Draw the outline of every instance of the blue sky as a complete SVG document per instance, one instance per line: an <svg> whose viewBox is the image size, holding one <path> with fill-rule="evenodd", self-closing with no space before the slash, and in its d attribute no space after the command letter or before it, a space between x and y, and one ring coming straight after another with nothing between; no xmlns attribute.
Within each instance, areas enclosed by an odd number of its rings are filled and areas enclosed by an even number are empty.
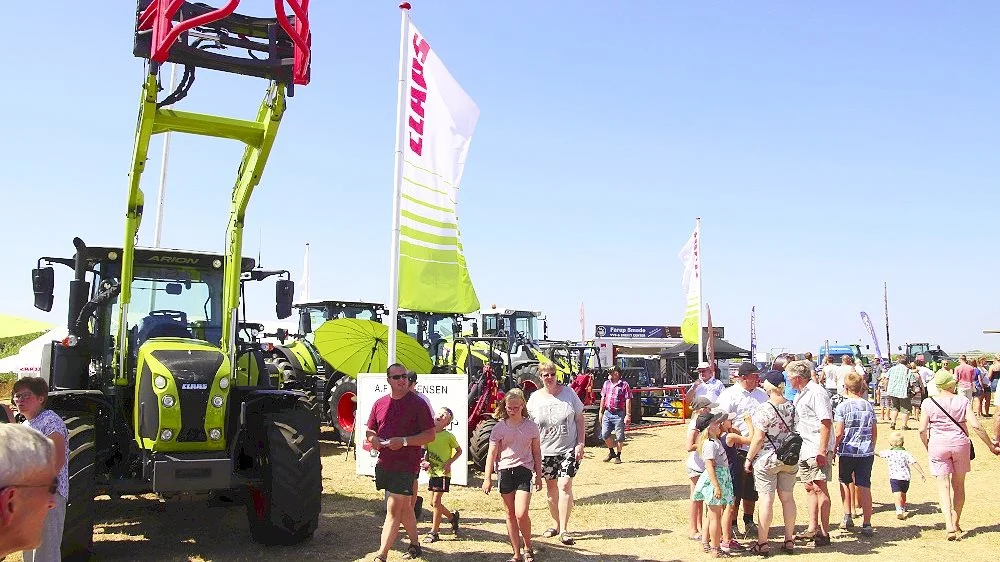
<svg viewBox="0 0 1000 562"><path fill-rule="evenodd" d="M463 180L459 212L469 267L482 304L545 310L553 337L578 337L580 302L586 303L588 333L595 323L679 325L684 306L678 251L702 216L705 298L732 343L748 345L750 308L757 306L759 349L816 350L823 340L870 343L858 317L863 309L872 316L884 345L882 283L888 282L893 345L926 340L950 350L1000 349L1000 336L982 335L983 328L1000 328L996 265L1000 112L996 31L1000 5L988 2L687 3L645 2L441 2L416 0L412 19L482 111ZM394 1L359 2L313 2L313 81L291 100L269 166L249 208L245 255L262 255L265 267L291 269L298 280L305 242L312 243L312 296L386 301L391 203L399 12ZM127 174L144 65L131 56L133 17L129 4L71 2L47 15L44 38L35 25L8 28L6 134L0 137L0 173L8 238L8 275L0 277L0 312L64 323L64 305L47 315L31 308L29 270L40 255L71 255L73 235L93 245L121 245ZM173 136L162 245L222 251L231 187L242 149L235 142ZM176 107L251 119L267 84L260 80L200 71L190 96ZM139 244L151 245L161 144L155 139L143 184L148 204ZM273 286L252 290L251 317L273 320ZM243 0L244 12L267 15L269 1ZM65 304L69 272L57 276L57 304Z"/></svg>

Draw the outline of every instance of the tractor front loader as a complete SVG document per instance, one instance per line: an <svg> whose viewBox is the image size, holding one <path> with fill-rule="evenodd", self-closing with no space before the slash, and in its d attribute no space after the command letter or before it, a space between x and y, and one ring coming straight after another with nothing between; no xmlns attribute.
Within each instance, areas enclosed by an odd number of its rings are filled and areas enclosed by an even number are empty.
<svg viewBox="0 0 1000 562"><path fill-rule="evenodd" d="M221 9L174 0L140 0L137 10L134 54L147 60L129 179L124 244L112 247L89 247L77 237L72 258L41 258L32 276L36 307L50 312L54 293L54 263L70 267L68 337L47 346L42 372L53 390L46 405L63 417L69 430L70 489L62 547L64 559L86 559L92 555L94 495L155 493L166 496L212 493L241 499L246 508L251 537L259 542L289 544L309 538L317 528L322 490L317 420L300 406L301 393L271 388L267 375L244 359L238 334L241 275L253 271L253 260L241 256L246 205L260 180L294 84L308 84L310 47L307 0L286 0L295 16L287 16L280 1L274 18L256 18L233 13L240 0L231 0ZM223 253L135 247L145 202L140 183L152 135L169 131L236 140L246 145L232 194ZM199 67L264 78L270 82L254 121L174 110L168 107L188 93ZM184 66L184 79L175 91L158 100L160 66L168 61ZM292 282L283 278L276 282L276 310L280 319L291 315Z"/></svg>

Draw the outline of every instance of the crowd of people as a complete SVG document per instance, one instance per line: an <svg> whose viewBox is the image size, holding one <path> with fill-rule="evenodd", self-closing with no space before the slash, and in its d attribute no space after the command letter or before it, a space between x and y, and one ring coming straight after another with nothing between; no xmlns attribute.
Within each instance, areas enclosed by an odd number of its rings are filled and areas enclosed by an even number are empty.
<svg viewBox="0 0 1000 562"><path fill-rule="evenodd" d="M970 434L975 433L991 453L1000 455L1000 422L991 438L976 416L988 416L988 406L974 409L973 400L995 390L996 378L1000 378L1000 361L975 363L962 356L954 372L944 363L937 372L930 371L921 356L912 361L901 356L895 366L877 374L879 394L892 431L887 449L877 452L878 422L865 371L848 355L837 366L828 356L819 367L807 353L803 359L782 355L763 374L753 363L741 363L728 388L715 378L716 370L706 362L698 366L699 376L688 392L692 416L687 433L687 473L690 480L690 537L713 557L727 557L741 551L767 556L770 552L769 534L777 496L784 526L780 550L791 554L801 542L811 541L818 547L830 546L831 493L828 485L836 473L844 515L839 528L870 536L874 534L872 518L872 472L876 456L886 460L897 519L908 518L906 499L913 468L925 479L925 474L904 445L909 416L916 411L920 439L929 452L929 473L936 478L948 541L962 538L961 517L965 499L965 478L975 454ZM795 534L798 512L793 493L796 483L801 483L806 494L807 523L804 532ZM741 504L744 536L753 538L745 545L739 542L738 514Z"/></svg>
<svg viewBox="0 0 1000 562"><path fill-rule="evenodd" d="M875 370L875 398L890 429L887 449L876 451L879 417L869 396L868 374L847 355L836 365L828 356L818 367L808 353L802 359L782 355L763 373L752 363L740 363L728 387L717 378L717 368L705 362L698 365L699 376L686 395L692 414L687 433L687 473L690 484L690 537L714 557L726 557L742 551L765 556L771 552L770 533L777 497L784 525L780 550L791 554L805 540L819 547L831 545L831 482L837 478L843 512L840 528L874 535L872 516L872 472L876 457L886 461L896 518L908 518L907 499L912 472L927 477L906 446L905 431L915 429L928 452L930 475L935 478L948 542L961 539L966 476L976 455L970 434L975 433L991 454L1000 454L1000 419L990 437L978 419L987 416L1000 376L1000 361L971 361L963 355L953 370L945 361L930 369L923 357L900 357L892 368ZM573 481L584 455L583 404L575 391L559 382L554 365L543 363L538 369L543 385L528 397L518 388L507 392L495 415L498 421L491 433L482 491L489 496L496 482L504 511L513 562L533 562L536 556L529 513L531 496L544 488L551 525L541 535L571 547L575 541L569 525L574 502ZM448 407L435 411L426 397L416 391L416 374L395 363L386 371L390 392L375 402L367 423L366 441L378 452L375 487L386 492L386 514L375 562L385 562L402 525L409 541L404 560L422 557L422 545L439 541L442 522L458 535L460 514L445 507L452 466L462 454L462 447L448 429L454 417ZM12 461L0 463L0 557L19 549L25 561L58 560L68 489L68 430L59 415L45 408L48 387L43 379L28 377L16 382L13 398L24 424L0 423L0 456ZM600 405L601 433L609 452L603 461L620 463L625 425L631 422L631 388L615 368L602 388ZM420 511L417 480L421 470L428 471L433 513L431 530L419 541L416 516ZM795 533L800 514L792 492L798 482L806 493L805 531ZM11 422L12 412L5 405L0 415ZM919 421L916 428L909 427L911 416Z"/></svg>
<svg viewBox="0 0 1000 562"><path fill-rule="evenodd" d="M502 499L513 562L534 562L536 553L532 540L532 527L528 512L533 492L540 492L544 487L551 524L540 536L555 539L569 547L576 543L570 528L570 518L574 504L573 481L584 455L585 427L582 402L574 389L560 383L553 363L542 363L538 369L543 385L528 397L519 389L508 390L494 415L498 421L491 431L482 490L488 496L496 486ZM374 562L385 562L402 524L409 540L404 559L415 559L423 555L416 528L414 503L419 470L429 470L432 477L428 487L433 493L434 514L432 527L423 544L439 541L439 526L443 517L448 517L454 534L459 530L459 512L450 513L443 505L443 496L448 490L451 464L462 454L459 446L445 429L451 422L451 412L438 412L436 423L434 413L413 388L417 376L397 363L387 369L390 393L376 401L367 423L366 441L379 452L375 473L376 488L387 492L387 506L380 547L374 558ZM601 393L602 434L609 451L605 461L620 463L625 424L630 423L631 390L618 369L612 369Z"/></svg>

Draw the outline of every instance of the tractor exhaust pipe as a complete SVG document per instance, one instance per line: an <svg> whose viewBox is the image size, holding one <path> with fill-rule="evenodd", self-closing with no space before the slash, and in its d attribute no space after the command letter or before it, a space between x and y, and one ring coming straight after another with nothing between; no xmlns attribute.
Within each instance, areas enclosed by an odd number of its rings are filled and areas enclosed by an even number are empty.
<svg viewBox="0 0 1000 562"><path fill-rule="evenodd" d="M74 258L74 279L70 282L69 293L68 320L67 327L70 334L79 335L75 333L79 316L89 297L90 287L85 277L88 270L88 263L87 246L78 236L72 240L76 250Z"/></svg>

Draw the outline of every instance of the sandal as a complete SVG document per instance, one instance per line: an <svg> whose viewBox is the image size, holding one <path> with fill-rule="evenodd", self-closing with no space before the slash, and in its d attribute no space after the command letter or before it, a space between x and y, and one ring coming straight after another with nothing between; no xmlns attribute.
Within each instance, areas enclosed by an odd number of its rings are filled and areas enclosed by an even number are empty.
<svg viewBox="0 0 1000 562"><path fill-rule="evenodd" d="M423 539L422 542L426 544L430 544L436 542L440 540L439 533L431 532L426 535Z"/></svg>
<svg viewBox="0 0 1000 562"><path fill-rule="evenodd" d="M794 554L795 548L794 550L795 543L793 539L789 539L784 541L783 540L783 544L781 548L784 553L789 554Z"/></svg>
<svg viewBox="0 0 1000 562"><path fill-rule="evenodd" d="M506 562L523 562L523 559L519 557L513 557L513 556Z"/></svg>
<svg viewBox="0 0 1000 562"><path fill-rule="evenodd" d="M403 559L408 560L416 559L422 557L422 549L419 544L415 544L411 543L407 549L407 551L402 557Z"/></svg>
<svg viewBox="0 0 1000 562"><path fill-rule="evenodd" d="M956 531L948 531L947 534L947 541L956 541L959 539L958 534Z"/></svg>
<svg viewBox="0 0 1000 562"><path fill-rule="evenodd" d="M535 553L533 549L526 549L524 553L524 562L534 562L535 560Z"/></svg>
<svg viewBox="0 0 1000 562"><path fill-rule="evenodd" d="M570 546L575 544L574 538L567 533L562 533L560 537L560 541L563 545Z"/></svg>
<svg viewBox="0 0 1000 562"><path fill-rule="evenodd" d="M387 562L387 559L381 556L377 555L373 558L372 562Z"/></svg>
<svg viewBox="0 0 1000 562"><path fill-rule="evenodd" d="M559 535L559 530L554 528L548 528L542 535L542 537L547 538L551 538L556 536Z"/></svg>
<svg viewBox="0 0 1000 562"><path fill-rule="evenodd" d="M799 541L810 541L815 540L819 533L818 529L810 531L808 530L801 533L795 535L794 540Z"/></svg>
<svg viewBox="0 0 1000 562"><path fill-rule="evenodd" d="M768 541L763 543L756 543L750 546L749 551L751 554L755 554L764 557L768 557L770 554L770 549Z"/></svg>

